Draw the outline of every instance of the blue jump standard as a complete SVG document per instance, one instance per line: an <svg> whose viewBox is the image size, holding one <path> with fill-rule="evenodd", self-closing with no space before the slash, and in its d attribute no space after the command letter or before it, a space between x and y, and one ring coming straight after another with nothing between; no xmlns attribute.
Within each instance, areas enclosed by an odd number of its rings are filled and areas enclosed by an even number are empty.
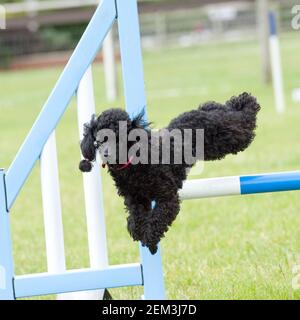
<svg viewBox="0 0 300 320"><path fill-rule="evenodd" d="M271 36L276 36L277 34L277 25L276 16L274 12L273 11L269 11L268 15L269 21L269 31Z"/></svg>

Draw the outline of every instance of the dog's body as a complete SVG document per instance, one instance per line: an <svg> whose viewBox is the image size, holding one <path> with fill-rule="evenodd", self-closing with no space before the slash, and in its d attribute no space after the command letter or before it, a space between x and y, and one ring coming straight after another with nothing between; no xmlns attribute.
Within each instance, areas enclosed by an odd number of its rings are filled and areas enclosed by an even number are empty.
<svg viewBox="0 0 300 320"><path fill-rule="evenodd" d="M131 164L130 160L124 165L119 164L118 159L116 164L108 164L108 169L115 182L119 195L124 197L126 208L129 214L127 219L129 232L133 239L140 241L150 249L151 253L156 253L157 245L176 217L180 209L180 204L178 192L187 176L187 171L194 165L184 161L180 164L175 164L174 159L176 151L174 147L174 141L171 141L171 151L170 164L164 164L160 155L158 164L151 164L151 143L155 135L143 121L141 115L132 120L126 112L120 109L111 109L104 112L97 118L93 118L90 123L85 126L84 138L81 143L81 148L84 159L79 166L82 171L91 171L91 166L90 162L95 160L97 147L104 141L97 141L97 133L103 129L112 129L118 136L119 130L119 121L126 121L128 134L134 129L144 129L149 139L147 140L149 152L148 156L149 164ZM178 129L182 132L186 129L192 129L194 134L196 129L204 129L204 161L223 159L228 154L235 154L247 148L255 136L254 132L256 125L256 115L260 108L255 98L245 93L237 97L233 97L224 105L213 102L207 103L192 111L184 113L171 121L167 128L169 130ZM192 144L192 154L196 154L194 138ZM128 148L134 144L130 143Z"/></svg>

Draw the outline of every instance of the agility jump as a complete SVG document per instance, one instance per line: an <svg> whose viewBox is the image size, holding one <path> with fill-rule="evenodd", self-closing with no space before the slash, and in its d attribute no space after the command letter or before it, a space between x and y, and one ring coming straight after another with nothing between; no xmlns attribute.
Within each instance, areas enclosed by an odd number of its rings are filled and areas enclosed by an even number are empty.
<svg viewBox="0 0 300 320"><path fill-rule="evenodd" d="M63 271L26 275L15 275L14 271L10 230L10 210L22 187L36 162L37 162L73 95L77 93L81 81L88 71L91 64L107 33L110 29L114 21L118 21L126 106L127 112L131 115L139 113L146 105L137 7L136 0L116 0L103 0L94 15L74 52L44 106L40 114L8 170L0 170L0 299L13 299L32 296L54 294L128 286L144 286L144 299L161 299L165 298L160 250L153 256L146 247L140 247L141 259L140 263L74 270ZM259 175L199 180L185 182L184 187L180 193L181 199L200 198L211 196L221 196L237 194L249 194L265 192L300 190L300 172Z"/></svg>

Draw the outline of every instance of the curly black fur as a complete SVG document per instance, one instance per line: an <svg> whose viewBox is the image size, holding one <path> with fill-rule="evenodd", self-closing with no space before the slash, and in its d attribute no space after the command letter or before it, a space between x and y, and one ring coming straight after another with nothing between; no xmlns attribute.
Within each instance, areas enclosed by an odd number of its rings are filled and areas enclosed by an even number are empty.
<svg viewBox="0 0 300 320"><path fill-rule="evenodd" d="M120 170L120 164L108 164L108 169L115 183L119 195L124 197L125 206L128 212L127 224L129 233L133 239L148 247L153 255L157 250L157 245L176 217L180 209L180 202L177 191L182 188L183 182L187 176L187 171L192 165L187 163L175 164L171 159L171 164L139 164L128 166L125 170ZM167 128L168 130L177 129L183 130L188 129L204 129L204 161L223 159L228 154L235 154L247 148L254 138L256 125L256 114L261 109L255 98L246 92L236 97L233 97L223 105L215 102L209 102L202 105L198 109L183 113L171 121ZM98 143L96 139L97 132L102 129L111 129L118 135L119 121L127 121L127 133L136 128L143 128L147 133L151 145L151 131L141 114L131 120L127 112L120 109L111 109L104 112L98 117L93 117L89 123L85 125L84 137L81 143L81 150L85 159L80 162L80 171L90 171L92 167L91 162L95 160ZM128 148L132 145L128 144Z"/></svg>

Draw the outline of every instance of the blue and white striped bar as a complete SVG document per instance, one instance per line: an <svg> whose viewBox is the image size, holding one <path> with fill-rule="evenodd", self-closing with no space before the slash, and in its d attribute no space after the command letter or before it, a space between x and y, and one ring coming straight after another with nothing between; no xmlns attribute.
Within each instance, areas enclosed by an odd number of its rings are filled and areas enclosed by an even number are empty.
<svg viewBox="0 0 300 320"><path fill-rule="evenodd" d="M269 36L270 56L272 72L273 86L275 102L276 109L278 113L283 113L285 110L285 99L284 94L283 81L281 61L280 49L277 25L276 15L274 11L269 11L269 31L270 35Z"/></svg>
<svg viewBox="0 0 300 320"><path fill-rule="evenodd" d="M184 183L183 188L179 193L182 200L205 198L226 196L237 195L241 195L262 193L286 191L300 190L300 171L295 171L293 172L288 172L264 174L254 175L213 178L194 180L188 180Z"/></svg>

